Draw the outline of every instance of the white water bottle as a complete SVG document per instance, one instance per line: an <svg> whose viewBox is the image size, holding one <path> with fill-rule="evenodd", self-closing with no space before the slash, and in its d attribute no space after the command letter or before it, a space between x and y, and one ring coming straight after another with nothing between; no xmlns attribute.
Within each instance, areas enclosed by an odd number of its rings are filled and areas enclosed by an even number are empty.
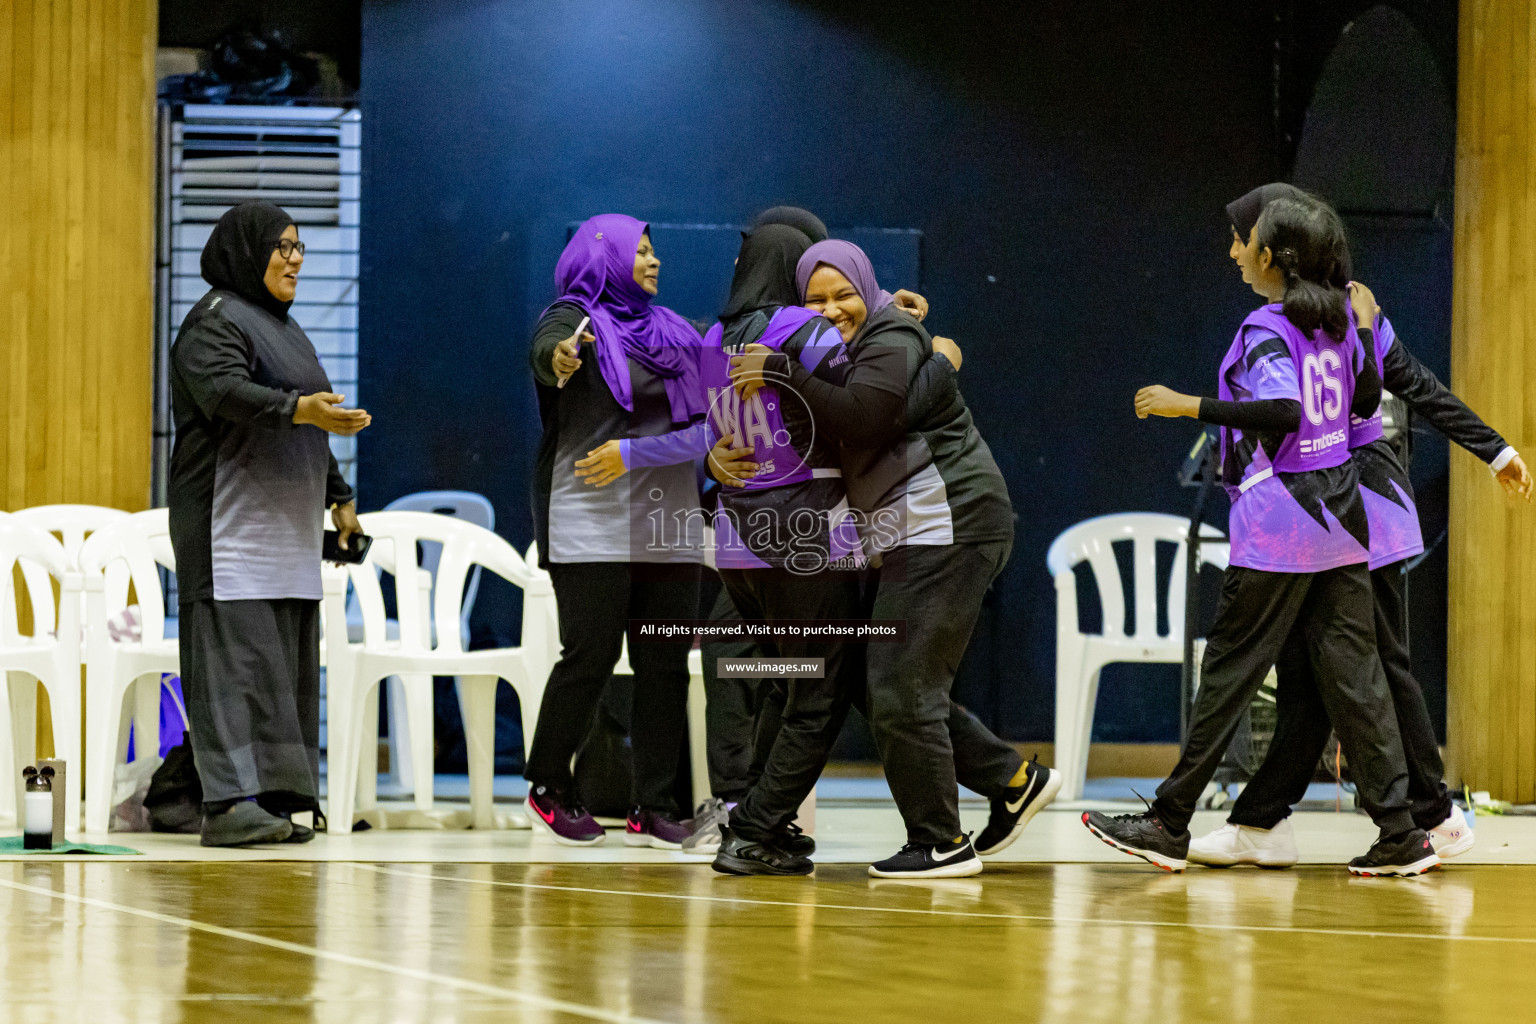
<svg viewBox="0 0 1536 1024"><path fill-rule="evenodd" d="M25 786L23 815L24 833L24 850L48 850L52 848L53 818L52 771L48 768L41 773L29 766L24 770Z"/></svg>

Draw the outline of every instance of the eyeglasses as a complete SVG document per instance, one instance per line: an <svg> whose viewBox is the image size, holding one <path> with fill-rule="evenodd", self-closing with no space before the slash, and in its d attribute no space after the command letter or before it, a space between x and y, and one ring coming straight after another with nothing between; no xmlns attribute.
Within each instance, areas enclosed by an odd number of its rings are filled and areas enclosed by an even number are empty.
<svg viewBox="0 0 1536 1024"><path fill-rule="evenodd" d="M276 249L280 256L285 260L291 259L295 252L302 258L305 252L305 244L301 241L291 241L287 239L280 239L276 245Z"/></svg>

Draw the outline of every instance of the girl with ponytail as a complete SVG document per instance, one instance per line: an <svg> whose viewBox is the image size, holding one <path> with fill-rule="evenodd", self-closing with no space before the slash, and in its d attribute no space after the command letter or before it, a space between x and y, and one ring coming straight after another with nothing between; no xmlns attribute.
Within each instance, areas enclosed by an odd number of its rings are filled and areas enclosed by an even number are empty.
<svg viewBox="0 0 1536 1024"><path fill-rule="evenodd" d="M1369 330L1352 326L1347 300L1348 247L1339 217L1328 205L1287 185L1268 185L1231 204L1232 256L1247 284L1269 301L1244 319L1219 369L1218 400L1186 395L1155 385L1136 394L1137 416L1192 417L1221 427L1221 475L1231 503L1229 564L1217 619L1209 634L1196 700L1179 762L1144 813L1112 817L1095 811L1083 814L1084 825L1107 844L1173 871L1183 871L1190 853L1189 823L1198 800L1223 758L1241 717L1293 633L1305 644L1321 697L1355 773L1358 794L1381 831L1369 852L1350 861L1350 872L1364 876L1420 874L1439 864L1428 837L1411 816L1403 745L1376 646L1369 560L1369 525L1349 449L1351 416L1369 417L1380 403L1381 383Z"/></svg>

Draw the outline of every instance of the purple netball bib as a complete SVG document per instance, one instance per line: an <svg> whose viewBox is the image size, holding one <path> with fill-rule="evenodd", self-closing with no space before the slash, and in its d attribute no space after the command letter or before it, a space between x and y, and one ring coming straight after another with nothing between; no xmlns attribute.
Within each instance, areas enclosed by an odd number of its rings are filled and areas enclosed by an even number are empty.
<svg viewBox="0 0 1536 1024"><path fill-rule="evenodd" d="M1359 448L1378 440L1384 436L1381 407L1379 405L1372 416L1365 418L1350 416L1350 445L1352 449ZM1375 356L1378 374L1384 373L1384 361L1385 355L1395 342L1395 334L1389 321L1384 317L1377 317L1374 327Z"/></svg>
<svg viewBox="0 0 1536 1024"><path fill-rule="evenodd" d="M1245 320L1221 366L1218 384L1221 399L1233 400L1232 376L1243 374L1245 328L1258 326L1282 339L1295 366L1302 412L1299 429L1283 439L1272 460L1263 445L1257 445L1238 482L1226 486L1233 503L1230 522L1231 564L1268 571L1289 572L1316 572L1365 561L1368 554L1326 508L1303 509L1281 476L1337 468L1350 460L1349 420L1360 341L1352 327L1343 347L1335 344L1319 331L1308 337L1285 318L1278 303L1255 310ZM1221 429L1223 466L1229 449L1242 437L1240 430Z"/></svg>
<svg viewBox="0 0 1536 1024"><path fill-rule="evenodd" d="M733 435L738 446L745 444L753 448L753 460L760 465L759 474L745 484L748 490L763 490L811 479L814 474L792 442L783 417L781 388L772 384L765 385L744 402L737 395L730 378L730 358L738 353L722 348L723 328L718 322L707 334L703 346L700 372L708 400L707 416L717 436ZM818 314L802 307L783 307L775 313L763 335L755 341L777 352L799 330ZM820 341L818 336L808 348Z"/></svg>
<svg viewBox="0 0 1536 1024"><path fill-rule="evenodd" d="M1273 471L1291 473L1338 467L1348 460L1350 406L1354 391L1356 352L1361 348L1358 335L1351 326L1345 345L1338 345L1319 330L1308 337L1284 316L1278 303L1257 309L1244 320L1243 327L1258 326L1275 334L1285 343L1293 361L1300 386L1302 413L1299 429L1286 437L1273 459ZM1228 374L1236 360L1243 358L1243 331L1241 327L1222 366L1219 380L1220 396L1225 400L1233 400Z"/></svg>

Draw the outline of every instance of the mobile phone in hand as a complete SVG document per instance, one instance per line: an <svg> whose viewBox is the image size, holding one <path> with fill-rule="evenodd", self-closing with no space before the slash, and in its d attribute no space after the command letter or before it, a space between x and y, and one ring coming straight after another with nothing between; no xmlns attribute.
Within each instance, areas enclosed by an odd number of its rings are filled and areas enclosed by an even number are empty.
<svg viewBox="0 0 1536 1024"><path fill-rule="evenodd" d="M582 343L581 338L582 334L587 328L590 322L590 317L584 317L578 326L575 332L575 336L578 344L578 352ZM563 389L570 378L566 377L557 380L557 388Z"/></svg>
<svg viewBox="0 0 1536 1024"><path fill-rule="evenodd" d="M323 537L322 550L322 561L354 565L360 564L364 561L373 539L370 535L355 533L349 537L347 549L341 549L339 541L339 532L334 530L326 530Z"/></svg>

